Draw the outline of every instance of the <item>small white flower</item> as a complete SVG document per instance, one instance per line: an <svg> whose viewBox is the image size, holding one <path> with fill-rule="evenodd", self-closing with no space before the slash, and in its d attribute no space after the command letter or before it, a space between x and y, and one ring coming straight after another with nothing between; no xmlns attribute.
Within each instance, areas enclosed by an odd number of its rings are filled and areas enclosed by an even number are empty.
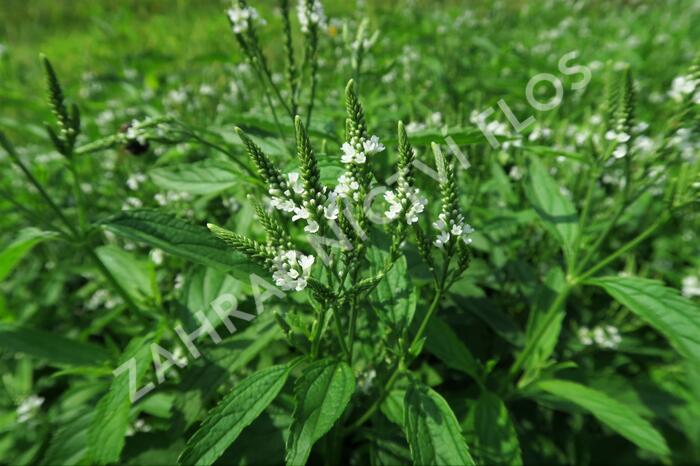
<svg viewBox="0 0 700 466"><path fill-rule="evenodd" d="M363 141L363 146L365 154L369 155L374 154L381 152L385 150L385 146L380 142L378 137L373 135L369 140Z"/></svg>
<svg viewBox="0 0 700 466"><path fill-rule="evenodd" d="M281 251L274 260L273 269L273 278L277 286L285 290L292 290L301 291L307 286L308 282L307 280L310 274L312 266L315 260L313 256L300 254L293 250Z"/></svg>
<svg viewBox="0 0 700 466"><path fill-rule="evenodd" d="M356 154L355 148L347 142L344 142L341 148L344 154L341 157L341 162L348 164L353 162L355 158Z"/></svg>
<svg viewBox="0 0 700 466"><path fill-rule="evenodd" d="M307 8L306 0L299 0L297 7L297 14L302 32L307 33L310 31L310 25L318 25L319 28L325 28L327 20L320 0L313 0L309 11Z"/></svg>
<svg viewBox="0 0 700 466"><path fill-rule="evenodd" d="M443 248L445 244L449 243L450 237L450 233L446 232L443 232L439 234L435 240L435 245L440 248Z"/></svg>
<svg viewBox="0 0 700 466"><path fill-rule="evenodd" d="M127 180L127 186L132 190L137 190L142 183L146 181L146 176L142 173L135 173L131 175L130 175L128 179Z"/></svg>
<svg viewBox="0 0 700 466"><path fill-rule="evenodd" d="M618 328L610 324L606 325L599 325L591 329L584 326L579 328L578 333L579 341L586 346L595 345L601 348L612 349L616 348L622 341Z"/></svg>
<svg viewBox="0 0 700 466"><path fill-rule="evenodd" d="M303 271L306 272L310 271L311 268L315 261L315 257L311 255L305 255L301 254L298 261L300 266L301 266Z"/></svg>
<svg viewBox="0 0 700 466"><path fill-rule="evenodd" d="M288 174L289 185L296 194L303 194L305 190L299 172L292 172Z"/></svg>
<svg viewBox="0 0 700 466"><path fill-rule="evenodd" d="M513 166L512 166L508 173L509 177L517 181L518 180L522 179L523 175L524 175L522 170L520 166L515 165Z"/></svg>
<svg viewBox="0 0 700 466"><path fill-rule="evenodd" d="M682 101L684 97L691 94L695 91L698 84L698 80L694 80L689 76L678 76L673 80L671 89L668 94L672 99L678 102Z"/></svg>
<svg viewBox="0 0 700 466"><path fill-rule="evenodd" d="M628 153L627 146L623 144L616 147L612 154L614 158L619 159L624 158L627 154Z"/></svg>
<svg viewBox="0 0 700 466"><path fill-rule="evenodd" d="M344 198L353 197L353 193L359 190L359 184L348 171L339 177L338 182L334 190L335 194L340 198Z"/></svg>
<svg viewBox="0 0 700 466"><path fill-rule="evenodd" d="M593 344L593 340L591 336L591 332L589 328L584 326L583 326L578 329L578 336L579 340L583 345L588 346L592 345Z"/></svg>
<svg viewBox="0 0 700 466"><path fill-rule="evenodd" d="M546 139L550 137L552 133L551 129L544 127L535 127L528 137L529 141L536 141L540 139Z"/></svg>
<svg viewBox="0 0 700 466"><path fill-rule="evenodd" d="M185 103L187 99L187 92L183 89L178 89L176 90L172 90L168 93L166 98L167 102L173 104L177 105Z"/></svg>
<svg viewBox="0 0 700 466"><path fill-rule="evenodd" d="M134 197L128 197L125 201L124 205L122 207L124 210L132 208L140 208L143 206L143 202L138 198Z"/></svg>
<svg viewBox="0 0 700 466"><path fill-rule="evenodd" d="M173 288L177 290L182 288L184 284L184 277L182 274L178 274L175 276Z"/></svg>
<svg viewBox="0 0 700 466"><path fill-rule="evenodd" d="M631 136L628 134L624 132L617 132L612 130L608 130L605 135L606 139L611 141L615 141L619 143L625 143L630 140Z"/></svg>
<svg viewBox="0 0 700 466"><path fill-rule="evenodd" d="M683 277L682 284L682 294L687 297L695 297L700 296L700 279L696 276L692 276Z"/></svg>
<svg viewBox="0 0 700 466"><path fill-rule="evenodd" d="M292 221L297 221L295 220L303 219L305 220L309 218L310 214L308 210L304 207L295 207L294 210L294 216L292 217Z"/></svg>
<svg viewBox="0 0 700 466"><path fill-rule="evenodd" d="M208 84L202 84L199 89L199 94L207 96L211 96L215 95L215 91L214 87Z"/></svg>
<svg viewBox="0 0 700 466"><path fill-rule="evenodd" d="M471 244L472 242L471 234L475 232L475 230L469 224L465 224L462 229L461 237L465 244Z"/></svg>
<svg viewBox="0 0 700 466"><path fill-rule="evenodd" d="M308 224L303 230L309 233L314 233L318 232L319 229L319 225L317 221L313 220L308 220Z"/></svg>
<svg viewBox="0 0 700 466"><path fill-rule="evenodd" d="M412 134L425 130L427 126L425 124L417 122L409 122L405 127L406 131L408 134Z"/></svg>
<svg viewBox="0 0 700 466"><path fill-rule="evenodd" d="M270 203L272 207L285 212L290 213L295 211L296 207L295 203L291 200L282 198L281 197L273 196L271 199Z"/></svg>
<svg viewBox="0 0 700 466"><path fill-rule="evenodd" d="M31 419L42 405L45 398L34 395L30 395L19 405L16 411L17 418L17 422L22 423L26 422Z"/></svg>
<svg viewBox="0 0 700 466"><path fill-rule="evenodd" d="M424 212L425 207L428 202L427 198L420 196L418 188L413 188L408 194L409 199L411 204L406 213L406 221L408 225L414 224L418 222L418 215Z"/></svg>
<svg viewBox="0 0 700 466"><path fill-rule="evenodd" d="M227 15L231 23L234 34L240 34L244 32L248 29L250 21L256 21L262 24L266 23L259 15L256 9L252 7L241 7L237 5L227 10Z"/></svg>
<svg viewBox="0 0 700 466"><path fill-rule="evenodd" d="M385 212L385 215L391 220L398 218L403 208L400 200L394 191L389 190L384 193L384 198L389 204L389 210Z"/></svg>
<svg viewBox="0 0 700 466"><path fill-rule="evenodd" d="M337 220L339 212L339 208L337 202L337 196L336 192L331 192L328 197L327 205L324 208L324 217L329 220Z"/></svg>
<svg viewBox="0 0 700 466"><path fill-rule="evenodd" d="M160 249L156 248L152 250L151 250L149 255L154 264L159 265L163 263L164 256L164 252Z"/></svg>

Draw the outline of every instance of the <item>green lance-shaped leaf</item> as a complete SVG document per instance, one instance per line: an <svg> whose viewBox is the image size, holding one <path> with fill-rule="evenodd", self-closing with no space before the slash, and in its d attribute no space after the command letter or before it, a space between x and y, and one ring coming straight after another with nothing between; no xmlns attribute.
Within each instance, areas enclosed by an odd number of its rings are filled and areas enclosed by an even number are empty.
<svg viewBox="0 0 700 466"><path fill-rule="evenodd" d="M615 299L666 337L674 348L683 356L695 362L700 364L700 306L693 302L683 297L675 290L664 286L661 282L635 277L629 277L611 276L588 280L587 283L602 287Z"/></svg>
<svg viewBox="0 0 700 466"><path fill-rule="evenodd" d="M437 316L433 316L430 320L427 329L425 346L427 351L435 356L451 368L466 373L476 380L481 382L481 369L479 364L474 357L471 352L450 326Z"/></svg>
<svg viewBox="0 0 700 466"><path fill-rule="evenodd" d="M178 462L184 465L194 464L199 465L212 465L238 437L242 431L261 415L278 394L284 386L290 372L299 360L295 360L287 364L274 366L258 371L239 382L233 389L207 416L199 429L189 440Z"/></svg>
<svg viewBox="0 0 700 466"><path fill-rule="evenodd" d="M264 269L252 262L248 257L230 250L226 243L211 234L205 227L193 224L169 214L160 211L149 209L134 209L117 214L103 221L102 225L110 231L133 241L142 242L171 254L205 265L228 271L234 276L247 280L252 272L261 275L266 273Z"/></svg>
<svg viewBox="0 0 700 466"><path fill-rule="evenodd" d="M537 157L531 157L530 162L530 180L527 191L531 203L543 221L545 227L560 243L568 260L572 258L575 244L579 233L578 219L575 207L571 200L563 194L559 186Z"/></svg>
<svg viewBox="0 0 700 466"><path fill-rule="evenodd" d="M370 296L379 317L392 328L397 337L401 337L408 328L414 316L418 299L417 289L412 286L407 272L408 267L405 257L401 256L385 274Z"/></svg>
<svg viewBox="0 0 700 466"><path fill-rule="evenodd" d="M158 288L156 284L155 268L152 261L142 260L130 253L114 245L106 245L97 248L95 252L107 269L111 272L115 279L130 297L137 303L146 306L150 303L158 302L160 299Z"/></svg>
<svg viewBox="0 0 700 466"><path fill-rule="evenodd" d="M406 393L404 403L404 429L409 444L413 462L418 465L474 465L469 449L462 434L462 430L453 412L443 397L430 388L416 381L412 381Z"/></svg>
<svg viewBox="0 0 700 466"><path fill-rule="evenodd" d="M108 361L108 354L98 346L92 344L71 339L61 336L54 332L49 332L9 323L0 323L0 349L12 353L18 353L41 359L54 366L101 366Z"/></svg>
<svg viewBox="0 0 700 466"><path fill-rule="evenodd" d="M473 431L475 439L474 452L484 464L523 465L518 437L506 406L498 396L490 392L485 391L481 395L472 409L467 422Z"/></svg>
<svg viewBox="0 0 700 466"><path fill-rule="evenodd" d="M55 232L44 231L34 228L28 228L21 231L15 240L0 252L0 281L4 280L14 269L24 256L30 252L34 246L48 239L58 236Z"/></svg>
<svg viewBox="0 0 700 466"><path fill-rule="evenodd" d="M310 365L296 384L295 391L296 405L287 445L286 464L295 466L305 464L310 454L314 443L329 431L345 410L355 389L355 380L352 370L347 363L331 359L323 359Z"/></svg>
<svg viewBox="0 0 700 466"><path fill-rule="evenodd" d="M629 440L641 448L660 456L668 456L670 452L665 440L654 427L627 406L610 397L604 393L574 382L561 380L545 380L537 383L535 387L577 405L593 414L599 421Z"/></svg>
<svg viewBox="0 0 700 466"><path fill-rule="evenodd" d="M95 415L88 436L89 440L88 455L90 464L105 464L114 463L119 460L124 444L130 420L131 396L133 391L141 388L143 379L151 363L151 352L150 345L153 341L152 335L132 339L125 349L116 373L109 390L100 400L95 409Z"/></svg>
<svg viewBox="0 0 700 466"><path fill-rule="evenodd" d="M149 175L155 184L162 188L179 192L185 192L198 195L214 195L240 184L242 176L237 175L238 167L229 162L218 161L214 162L205 161L159 167L149 170Z"/></svg>

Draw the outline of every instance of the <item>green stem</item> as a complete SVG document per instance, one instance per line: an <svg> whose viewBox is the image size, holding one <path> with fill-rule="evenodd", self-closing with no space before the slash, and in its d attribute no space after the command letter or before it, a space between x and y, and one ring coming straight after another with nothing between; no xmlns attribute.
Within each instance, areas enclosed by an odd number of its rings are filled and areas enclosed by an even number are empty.
<svg viewBox="0 0 700 466"><path fill-rule="evenodd" d="M0 141L12 159L19 167L30 182L36 189L70 232L74 241L83 241L82 233L68 219L57 205L53 201L43 187L18 157L14 149L0 132ZM127 305L131 307L137 312L140 310L135 304L132 299L100 259L90 245L83 244L83 248L88 256L91 258L102 274L124 300ZM78 182L77 177L74 181Z"/></svg>
<svg viewBox="0 0 700 466"><path fill-rule="evenodd" d="M511 367L509 373L511 379L515 378L528 358L538 346L540 341L543 337L556 318L559 310L565 303L568 296L572 289L573 284L566 284L559 293L546 312L541 322L539 323L534 335L529 341L521 353L520 353Z"/></svg>
<svg viewBox="0 0 700 466"><path fill-rule="evenodd" d="M600 262L578 277L578 281L582 281L590 277L603 268L621 256L633 249L650 236L660 227L670 220L671 216L668 214L664 214L655 222L640 234L613 253L608 256Z"/></svg>
<svg viewBox="0 0 700 466"><path fill-rule="evenodd" d="M10 156L14 163L18 166L25 176L38 192L48 205L54 212L60 220L68 229L75 239L80 238L80 233L62 212L32 173L24 164L20 159L16 152L7 139L5 139L4 134L0 133L0 142Z"/></svg>
<svg viewBox="0 0 700 466"><path fill-rule="evenodd" d="M76 169L74 161L71 157L69 161L69 169L73 177L72 188L76 202L78 221L79 229L83 235L86 233L88 226L86 218L86 206L82 189L80 185L81 183L77 168Z"/></svg>
<svg viewBox="0 0 700 466"><path fill-rule="evenodd" d="M321 310L319 313L318 321L317 319L318 324L314 334L312 337L312 341L311 354L312 359L317 359L320 347L320 342L324 325L325 327L325 317L327 313L327 310Z"/></svg>
<svg viewBox="0 0 700 466"><path fill-rule="evenodd" d="M351 426L347 429L347 433L353 432L360 427L374 415L390 392L399 375L405 368L403 360L399 360L398 364L392 372L389 378L383 387L379 397Z"/></svg>
<svg viewBox="0 0 700 466"><path fill-rule="evenodd" d="M606 239L624 212L625 208L625 204L621 204L611 219L606 226L604 230L592 246L590 246L586 255L580 263L576 273L580 273L589 263L593 256L598 250Z"/></svg>
<svg viewBox="0 0 700 466"><path fill-rule="evenodd" d="M593 193L597 179L597 170L593 167L589 175L590 177L585 196L582 212L579 221L579 232L582 232L588 221L592 201ZM575 269L577 259L580 251L581 241L581 234L579 233L576 242L572 257L568 265L568 274L570 275Z"/></svg>
<svg viewBox="0 0 700 466"><path fill-rule="evenodd" d="M432 302L428 310L424 316L422 321L408 348L411 350L420 340L423 336L428 326L430 320L437 310L441 299L443 295L443 291L440 287L436 292ZM411 358L411 361L417 357L417 354Z"/></svg>
<svg viewBox="0 0 700 466"><path fill-rule="evenodd" d="M358 307L355 299L353 299L350 306L350 317L348 337L348 345L350 352L350 362L352 362L352 349L354 345L354 342L356 326L358 310Z"/></svg>
<svg viewBox="0 0 700 466"><path fill-rule="evenodd" d="M335 329L337 338L338 338L341 348L341 349L350 363L352 362L352 347L348 348L345 341L340 320L339 315L338 309L334 306L332 309Z"/></svg>
<svg viewBox="0 0 700 466"><path fill-rule="evenodd" d="M380 395L370 407L350 426L349 431L354 431L372 417L391 390L399 375L402 371L406 369L406 355L402 355L387 381L381 390ZM436 311L439 305L443 292L439 287L436 291L435 296L418 329L408 348L413 348L422 337L428 325L430 319ZM412 362L417 355L414 355L408 363Z"/></svg>
<svg viewBox="0 0 700 466"><path fill-rule="evenodd" d="M257 175L251 170L251 168L236 158L232 156L231 152L225 148L207 140L202 137L191 131L184 125L181 122L180 124L183 128L183 133L192 138L201 144L217 151L225 155L236 164L245 171L247 175L254 179L257 179Z"/></svg>

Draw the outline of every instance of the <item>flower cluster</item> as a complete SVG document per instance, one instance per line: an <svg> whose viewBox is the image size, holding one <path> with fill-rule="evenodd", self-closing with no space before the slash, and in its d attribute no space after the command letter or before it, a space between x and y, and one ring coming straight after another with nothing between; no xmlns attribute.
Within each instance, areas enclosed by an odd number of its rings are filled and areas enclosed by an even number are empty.
<svg viewBox="0 0 700 466"><path fill-rule="evenodd" d="M349 142L345 142L341 147L343 153L341 157L341 162L350 166L350 169L343 173L339 178L334 193L340 198L352 199L358 201L360 196L359 194L360 184L358 180L359 171L357 169L358 166L364 164L367 160L367 156L381 152L385 150L385 146L382 144L377 136L372 136L368 139L358 136L353 136Z"/></svg>
<svg viewBox="0 0 700 466"><path fill-rule="evenodd" d="M334 189L334 193L340 198L351 198L358 201L358 191L360 187L358 182L353 175L349 172L344 172L338 179L338 183Z"/></svg>
<svg viewBox="0 0 700 466"><path fill-rule="evenodd" d="M276 209L292 215L292 221L305 220L307 224L304 229L307 233L314 233L318 232L320 227L318 221L313 218L312 206L301 200L307 198L307 192L303 184L299 172L292 172L287 174L287 181L282 189L273 187L268 190L271 197L271 206ZM325 219L330 220L337 220L339 210L337 201L338 195L336 192L330 192L324 187L321 197L325 198L325 203L317 207L318 213L322 214Z"/></svg>
<svg viewBox="0 0 700 466"><path fill-rule="evenodd" d="M18 407L16 411L17 419L17 423L25 423L33 417L44 402L44 398L35 395L31 395L24 400Z"/></svg>
<svg viewBox="0 0 700 466"><path fill-rule="evenodd" d="M625 157L628 153L628 148L627 143L630 139L631 135L623 131L608 130L605 135L606 140L611 141L617 144L612 155L618 159Z"/></svg>
<svg viewBox="0 0 700 466"><path fill-rule="evenodd" d="M357 164L362 164L366 162L367 156L381 152L385 150L385 146L380 142L378 136L371 136L368 140L360 137L353 138L351 142L344 142L341 148L344 154L341 157L341 161L346 164L356 163Z"/></svg>
<svg viewBox="0 0 700 466"><path fill-rule="evenodd" d="M144 145L147 143L147 139L146 135L143 131L143 122L133 119L126 129L125 135L128 141L134 141L140 143L138 144ZM148 121L144 122L148 124Z"/></svg>
<svg viewBox="0 0 700 466"><path fill-rule="evenodd" d="M126 183L129 189L135 191L139 189L140 185L146 181L147 177L142 173L138 172L130 175Z"/></svg>
<svg viewBox="0 0 700 466"><path fill-rule="evenodd" d="M419 195L419 189L415 188L400 180L399 185L396 191L388 190L384 195L385 200L389 203L389 209L385 213L386 217L392 221L404 215L406 222L410 225L418 222L418 215L423 212L427 203L427 199Z"/></svg>
<svg viewBox="0 0 700 466"><path fill-rule="evenodd" d="M621 337L617 327L610 325L606 325L604 326L597 326L592 329L584 326L579 328L578 333L579 340L583 345L588 346L595 344L600 347L612 349L617 347L621 341Z"/></svg>
<svg viewBox="0 0 700 466"><path fill-rule="evenodd" d="M252 21L256 21L261 24L265 24L265 21L260 16L255 8L248 6L235 5L226 11L228 17L231 23L234 34L240 34L247 31Z"/></svg>
<svg viewBox="0 0 700 466"><path fill-rule="evenodd" d="M695 79L691 76L685 75L687 76L678 76L673 80L671 90L667 93L674 101L681 102L688 96L692 96L694 103L700 104L700 79Z"/></svg>
<svg viewBox="0 0 700 466"><path fill-rule="evenodd" d="M438 232L437 238L434 240L434 244L441 249L447 246L452 247L457 240L461 239L465 245L470 245L472 241L471 234L475 231L467 222L466 224L459 205L459 198L455 171L452 163L447 161L439 150L439 146L434 144L433 149L435 156L439 173L441 178L440 186L442 206L437 220L432 225Z"/></svg>
<svg viewBox="0 0 700 466"><path fill-rule="evenodd" d="M323 6L319 0L299 0L297 7L297 14L302 32L307 33L310 31L310 26L315 25L321 28L325 28L327 21Z"/></svg>
<svg viewBox="0 0 700 466"><path fill-rule="evenodd" d="M310 274L315 258L311 255L303 255L294 250L281 250L276 256L272 264L273 278L277 286L286 291L291 290L302 291L307 285L307 280Z"/></svg>
<svg viewBox="0 0 700 466"><path fill-rule="evenodd" d="M439 215L438 220L432 224L434 228L438 230L438 235L434 242L436 246L443 248L453 238L462 239L463 242L468 245L472 242L471 234L475 231L469 224L465 223L462 214L456 211L447 211L443 205L443 210Z"/></svg>
<svg viewBox="0 0 700 466"><path fill-rule="evenodd" d="M669 141L670 145L676 148L680 151L683 160L691 163L698 159L698 152L700 149L700 141L691 128L679 128Z"/></svg>

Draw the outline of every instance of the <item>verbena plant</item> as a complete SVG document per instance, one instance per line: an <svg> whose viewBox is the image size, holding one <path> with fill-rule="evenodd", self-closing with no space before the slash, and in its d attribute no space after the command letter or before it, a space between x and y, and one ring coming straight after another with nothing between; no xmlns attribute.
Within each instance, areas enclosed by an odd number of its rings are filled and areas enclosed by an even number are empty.
<svg viewBox="0 0 700 466"><path fill-rule="evenodd" d="M46 132L68 171L74 205L61 206L1 132L0 143L52 214L16 205L41 232L34 232L24 245L57 238L84 256L125 304L104 325L105 337L92 343L20 327L0 327L4 347L50 359L74 385L56 398L65 420L41 458L48 463L178 462L182 464L257 463L494 464L572 460L551 445L564 431L624 439L636 456L653 462L693 458L699 448L684 416L645 408L639 397L648 396L696 407L692 390L671 377L681 371L698 378L700 317L698 305L662 283L618 271L640 270L632 253L679 220L698 202L699 164L689 164L675 142L681 129L697 127L698 65L684 75L694 88L682 95L654 153L642 154L637 144L636 87L630 69L610 74L600 122L586 135L580 154L570 154L581 166L571 197L553 175L542 146L518 154L528 177L512 187L499 165L473 156L485 154L485 141L476 130L412 135L397 121L396 137L372 135L355 81L350 81L344 91L345 122L324 127L345 127L344 135L322 133L311 116L317 99L319 31L325 19L319 0L298 2L302 60L298 60L288 1L281 0L286 89L275 79L256 32L258 12L241 0L227 12L235 37L253 69L275 128L236 129L239 142L166 116L131 123L114 135L80 144L81 120L76 105L68 106L51 63L43 59L55 121ZM186 142L225 156L199 182L220 182L221 171L233 172L249 196L240 199L247 216L206 212L206 228L161 209L128 209L107 218L93 218L80 161L119 147L133 154ZM187 276L182 299L164 300L150 285L155 281L130 254L115 247L104 231L206 267ZM479 212L498 209L478 187L488 183L511 202L530 205L516 215ZM618 398L598 380L603 376L627 388L641 368L659 373L644 379L645 391L621 390ZM354 51L355 76L360 76L366 38L361 25ZM626 350L631 356L594 357L586 352L593 347ZM446 135L469 147L469 168L455 145L441 146ZM639 205L653 213L643 225L629 220ZM498 245L504 239L524 246L509 258ZM600 181L611 172L622 177L614 190ZM147 442L158 444L151 456L140 454ZM432 157L420 157L418 148L431 147ZM601 309L616 319L591 318ZM566 422L551 413L556 411L572 413ZM488 232L494 222L507 232ZM132 312L128 319L117 319L124 309ZM78 437L79 448L63 445ZM561 442L573 449L572 435ZM591 329L582 324L602 322Z"/></svg>

